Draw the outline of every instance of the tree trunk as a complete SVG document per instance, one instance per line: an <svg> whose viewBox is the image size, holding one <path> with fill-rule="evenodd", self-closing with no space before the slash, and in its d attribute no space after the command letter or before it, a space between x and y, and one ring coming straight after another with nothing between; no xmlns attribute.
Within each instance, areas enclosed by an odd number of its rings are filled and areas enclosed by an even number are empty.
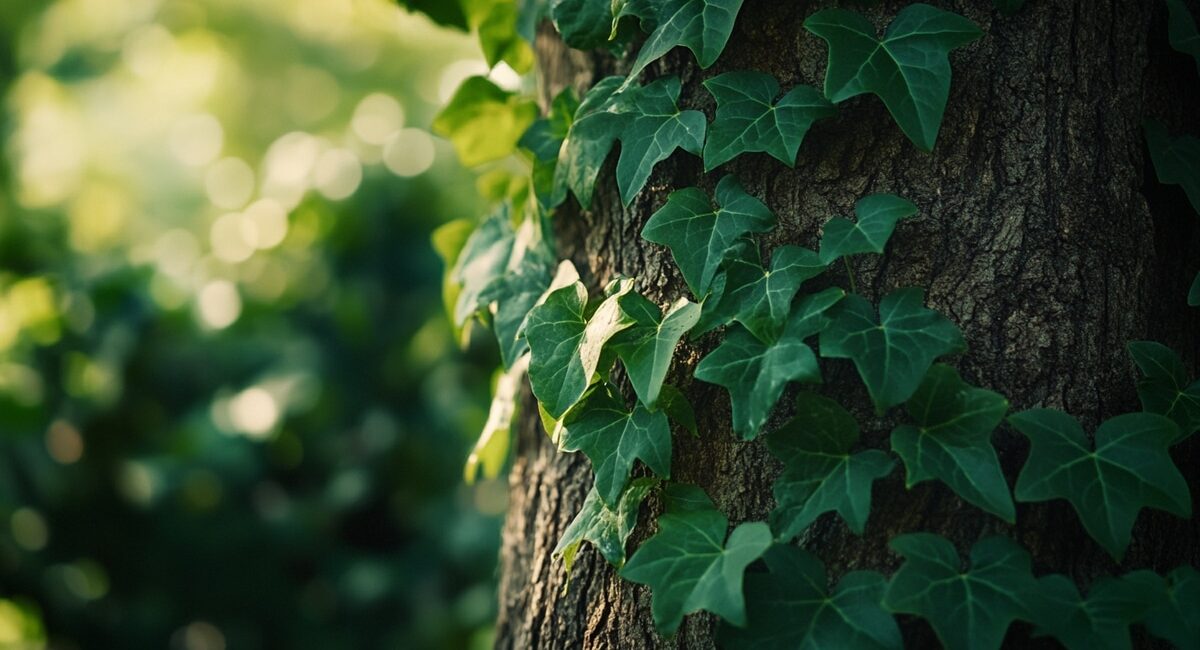
<svg viewBox="0 0 1200 650"><path fill-rule="evenodd" d="M954 80L942 130L932 155L912 147L877 99L868 95L843 103L836 118L815 124L803 144L793 170L764 155L744 155L724 167L778 214L780 226L763 241L764 251L789 242L814 248L822 225L830 216L851 214L854 201L871 192L893 192L916 203L921 216L901 223L883 256L859 256L853 264L859 292L874 300L900 286L924 287L929 305L950 317L963 329L970 351L951 361L968 381L1006 394L1014 411L1040 406L1061 408L1079 417L1088 430L1107 417L1137 409L1134 368L1124 346L1128 340L1155 339L1177 349L1194 370L1200 346L1200 317L1183 300L1200 258L1200 224L1177 188L1157 186L1143 144L1141 120L1156 116L1178 133L1199 109L1192 61L1168 48L1163 4L1149 0L1031 0L1015 17L1000 16L988 0L933 2L968 17L984 30L984 38L952 54ZM503 538L498 646L505 648L711 648L718 621L710 615L689 616L674 639L657 636L649 612L650 590L619 579L594 549L584 544L569 583L550 552L584 500L593 478L583 455L558 453L543 431L527 393L510 480L510 505ZM1085 586L1096 576L1146 567L1162 571L1200 560L1200 525L1155 511L1142 511L1125 562L1118 566L1087 536L1066 501L1019 506L1015 527L964 503L942 484L930 481L905 491L902 466L877 484L865 535L855 537L837 517L826 514L799 541L825 562L834 578L849 569L895 570L899 558L887 549L887 539L904 532L933 531L952 539L962 552L985 533L1012 536L1033 554L1036 573L1063 572ZM562 254L572 259L593 288L620 272L637 278L637 289L662 303L688 292L667 250L640 239L641 226L672 190L697 185L711 191L722 173L704 174L698 158L680 152L660 166L631 207L621 207L609 158L590 211L565 206L554 219ZM683 388L697 408L701 437L676 436L671 479L700 485L733 523L765 519L773 505L771 485L780 468L760 442L741 443L730 430L729 400L724 389L691 379L697 360L717 344L711 334L679 351L669 382ZM649 75L677 74L684 82L682 105L712 112L713 102L699 82L730 70L753 69L775 74L785 89L800 82L820 87L826 60L825 44L801 28L804 17L834 3L746 0L726 51L714 67L702 72L688 51L678 49L650 68ZM570 83L580 89L618 69L613 57L570 52L546 29L537 42L546 98ZM885 449L895 418L875 418L851 364L825 361L826 393L855 408L866 445ZM1004 424L992 438L1011 482L1027 455L1028 443ZM1200 502L1200 435L1172 451ZM900 617L908 647L937 647L926 623ZM907 1L858 5L882 28ZM653 533L651 499L629 549ZM1029 648L1029 627L1018 623L1009 632L1008 645ZM790 417L789 391L764 432Z"/></svg>

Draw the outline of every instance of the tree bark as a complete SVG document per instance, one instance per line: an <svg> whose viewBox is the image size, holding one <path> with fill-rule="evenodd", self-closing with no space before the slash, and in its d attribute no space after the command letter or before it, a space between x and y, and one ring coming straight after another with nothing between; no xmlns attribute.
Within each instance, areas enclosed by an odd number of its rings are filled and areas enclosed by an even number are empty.
<svg viewBox="0 0 1200 650"><path fill-rule="evenodd" d="M1193 62L1168 48L1163 4L1149 0L1031 0L1015 17L1000 16L988 0L933 2L968 17L984 30L981 40L952 54L953 84L942 129L932 155L910 145L878 99L868 95L843 103L836 118L814 125L792 170L761 154L745 155L723 167L776 212L780 226L763 240L764 252L787 242L815 248L822 224L831 216L851 214L854 200L873 192L893 192L918 204L921 216L901 223L883 256L861 256L852 262L859 292L874 300L900 286L924 287L929 304L961 326L970 350L952 362L968 381L1006 394L1014 411L1035 407L1061 408L1080 418L1087 430L1106 418L1139 408L1134 390L1135 370L1124 347L1128 340L1155 339L1177 349L1194 371L1200 348L1200 317L1183 300L1200 259L1200 224L1177 188L1157 186L1143 143L1141 123L1147 116L1163 120L1177 134L1200 109ZM586 457L556 452L540 426L532 398L526 394L510 480L510 507L503 532L498 648L713 648L717 620L708 614L689 616L674 639L657 636L649 613L650 591L622 580L586 543L568 580L550 553L593 482ZM866 532L856 537L837 516L825 515L798 541L825 561L834 580L848 569L894 570L900 560L886 546L891 536L928 530L951 538L963 553L981 536L999 532L1031 550L1037 575L1062 571L1085 587L1094 577L1145 567L1161 571L1200 560L1200 525L1156 511L1143 510L1125 561L1118 566L1087 536L1066 501L1019 505L1015 527L966 504L938 481L905 490L900 467L877 485ZM722 172L704 175L698 158L679 153L659 167L631 207L621 207L613 179L614 154L603 172L592 209L564 207L555 218L561 253L573 260L593 289L618 272L637 277L637 289L661 303L689 294L667 250L640 239L640 228L671 191L696 184L711 192ZM697 409L701 438L676 435L671 479L701 485L733 523L765 519L773 505L770 487L780 468L760 442L741 443L730 430L729 401L724 389L691 379L695 364L719 340L711 334L678 351L669 382L683 388ZM825 44L801 28L804 17L835 2L746 1L727 49L713 68L701 71L688 51L679 48L651 68L649 76L676 74L684 81L683 105L713 113L712 99L699 85L703 79L731 70L752 69L773 73L785 89L802 82L820 87L826 60ZM583 90L619 65L608 55L570 52L546 29L537 42L546 98L568 84ZM824 391L853 409L863 429L863 445L886 449L896 417L876 418L851 364L823 360ZM1004 424L992 437L1011 482L1027 456L1028 443ZM1200 503L1200 435L1172 451ZM926 623L900 616L908 647L937 647ZM906 2L856 5L882 29ZM629 549L651 534L658 504L649 500ZM1016 624L1007 635L1011 647L1030 647L1028 626ZM769 431L790 416L791 388L764 430Z"/></svg>

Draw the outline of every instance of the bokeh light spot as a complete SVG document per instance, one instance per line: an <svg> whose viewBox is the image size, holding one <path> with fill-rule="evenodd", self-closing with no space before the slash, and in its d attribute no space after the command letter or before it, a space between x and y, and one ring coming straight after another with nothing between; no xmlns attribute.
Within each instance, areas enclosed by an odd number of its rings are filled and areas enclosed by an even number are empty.
<svg viewBox="0 0 1200 650"><path fill-rule="evenodd" d="M219 121L212 114L202 113L182 117L173 126L168 137L168 145L173 156L180 162L189 166L200 166L210 163L220 154L224 141L224 131Z"/></svg>
<svg viewBox="0 0 1200 650"><path fill-rule="evenodd" d="M207 195L215 206L226 209L239 209L248 202L254 190L255 178L254 172L246 162L238 158L230 157L218 161L210 166L205 176L205 184Z"/></svg>
<svg viewBox="0 0 1200 650"><path fill-rule="evenodd" d="M330 149L322 154L318 159L314 171L314 179L317 189L327 198L331 200L340 200L351 196L362 181L362 169L360 161L354 153L345 149Z"/></svg>
<svg viewBox="0 0 1200 650"><path fill-rule="evenodd" d="M240 315L242 307L242 302L236 287L231 282L224 280L214 280L204 285L200 291L197 298L198 315L203 325L212 329L221 329L227 327L237 320Z"/></svg>
<svg viewBox="0 0 1200 650"><path fill-rule="evenodd" d="M381 93L372 93L363 98L356 107L351 122L351 127L356 135L364 142L369 144L380 145L393 133L402 127L404 119L404 111L398 101L389 95Z"/></svg>
<svg viewBox="0 0 1200 650"><path fill-rule="evenodd" d="M408 128L399 131L388 138L384 145L383 162L390 171L398 176L405 177L412 177L422 174L432 166L435 158L435 149L432 137L423 130L412 128Z"/></svg>
<svg viewBox="0 0 1200 650"><path fill-rule="evenodd" d="M49 530L45 520L40 513L31 508L23 507L15 510L10 517L10 527L14 541L21 547L28 551L38 551L44 548L48 542L49 536Z"/></svg>

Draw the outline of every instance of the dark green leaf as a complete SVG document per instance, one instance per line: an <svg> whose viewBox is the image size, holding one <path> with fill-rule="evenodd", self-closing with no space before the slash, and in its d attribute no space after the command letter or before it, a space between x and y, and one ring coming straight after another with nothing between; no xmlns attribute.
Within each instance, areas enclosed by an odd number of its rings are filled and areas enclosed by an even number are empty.
<svg viewBox="0 0 1200 650"><path fill-rule="evenodd" d="M629 74L630 79L635 79L648 64L660 58L677 46L684 46L692 51L702 69L710 67L721 54L732 31L742 0L662 0L657 19L657 27L642 46Z"/></svg>
<svg viewBox="0 0 1200 650"><path fill-rule="evenodd" d="M826 269L814 251L789 244L773 250L771 268L768 272L762 265L755 242L736 245L724 260L725 273L724 283L718 303L710 312L703 325L706 329L737 320L763 342L774 342L783 326L793 299L803 282L818 275Z"/></svg>
<svg viewBox="0 0 1200 650"><path fill-rule="evenodd" d="M970 553L970 569L963 571L958 553L948 540L930 533L900 535L891 540L890 546L907 560L892 578L884 599L884 607L894 612L912 614L926 618L948 650L983 650L999 648L1009 626L1014 619L1028 620L1027 604L1036 590L1029 554L1011 541L1001 537L989 537L976 542Z"/></svg>
<svg viewBox="0 0 1200 650"><path fill-rule="evenodd" d="M859 428L852 415L833 400L807 392L797 398L795 417L782 427L767 436L767 444L772 454L783 462L784 470L776 481L773 490L777 505L770 515L771 527L780 539L787 540L799 534L825 512L837 511L854 533L862 534L869 514L873 482L890 474L896 464L881 450L868 450L851 455L851 450L859 440Z"/></svg>
<svg viewBox="0 0 1200 650"><path fill-rule="evenodd" d="M632 481L621 495L615 509L610 508L603 502L595 488L590 490L580 511L564 532L552 554L555 558L563 558L565 571L569 574L580 546L585 541L592 543L606 560L618 570L625 564L625 544L636 525L640 506L651 490L660 482L656 477L643 477Z"/></svg>
<svg viewBox="0 0 1200 650"><path fill-rule="evenodd" d="M512 255L515 239L509 206L503 203L473 231L456 260L452 276L460 288L454 311L454 323L460 327L474 314L486 305L485 292L491 284L502 277Z"/></svg>
<svg viewBox="0 0 1200 650"><path fill-rule="evenodd" d="M950 51L976 40L982 33L972 22L960 16L920 3L906 6L889 25L882 40L877 38L874 26L864 17L848 10L828 9L813 14L804 23L806 29L828 42L829 52L824 89L825 96L836 104L866 92L873 93L881 99L905 134L922 150L932 151L939 130L948 97L951 80Z"/></svg>
<svg viewBox="0 0 1200 650"><path fill-rule="evenodd" d="M1171 444L1180 442L1200 429L1200 380L1189 383L1186 370L1181 360L1172 350L1158 343L1147 341L1135 341L1128 343L1129 352L1144 375L1136 387L1144 411L1164 415L1172 419L1179 427L1180 437Z"/></svg>
<svg viewBox="0 0 1200 650"><path fill-rule="evenodd" d="M538 119L524 134L518 144L533 155L532 183L535 194L543 209L548 210L557 206L566 198L566 177L556 173L559 154L563 143L569 132L576 112L579 106L579 101L572 88L567 88L554 98L550 112L546 117Z"/></svg>
<svg viewBox="0 0 1200 650"><path fill-rule="evenodd" d="M398 0L400 6L410 10L422 12L431 18L435 23L464 30L468 28L466 16L459 1L433 0Z"/></svg>
<svg viewBox="0 0 1200 650"><path fill-rule="evenodd" d="M772 543L769 527L760 521L738 525L723 544L729 522L702 490L692 485L670 484L664 490L665 513L658 519L658 532L641 545L620 573L623 578L653 588L652 612L657 629L664 635L674 634L684 615L702 610L711 612L736 625L745 626L746 617L742 586L744 569L760 556Z"/></svg>
<svg viewBox="0 0 1200 650"><path fill-rule="evenodd" d="M1187 484L1166 450L1178 433L1178 427L1165 416L1147 413L1134 413L1117 416L1102 423L1095 433L1094 450L1077 420L1064 412L1047 409L1034 409L1009 416L1008 421L1032 441L1031 452L1017 480L1015 495L1019 501L1034 502L1063 498L1071 503L1088 533L1119 562L1130 540L1131 529L1139 511L1144 507L1152 507L1183 517L1191 516L1191 500Z"/></svg>
<svg viewBox="0 0 1200 650"><path fill-rule="evenodd" d="M845 293L835 287L803 299L795 306L779 339L770 345L764 343L742 328L733 327L720 346L704 358L696 368L695 377L703 381L723 386L729 391L732 408L733 429L747 440L755 437L773 409L787 383L791 381L820 382L821 376L816 357L803 340L822 330L828 323L825 312L843 298Z"/></svg>
<svg viewBox="0 0 1200 650"><path fill-rule="evenodd" d="M722 647L761 650L900 650L903 646L899 629L894 619L880 605L886 586L886 579L874 571L856 571L845 575L837 586L830 592L824 566L814 556L795 546L775 545L766 551L763 557L769 571L747 573L745 577L749 625L744 629L723 625L720 638Z"/></svg>
<svg viewBox="0 0 1200 650"><path fill-rule="evenodd" d="M741 71L722 74L704 81L704 85L716 100L717 108L704 150L705 170L711 170L743 153L764 151L789 166L794 166L798 150L809 128L816 120L833 116L837 109L814 88L806 85L796 86L776 102L780 86L772 75L751 71Z"/></svg>
<svg viewBox="0 0 1200 650"><path fill-rule="evenodd" d="M619 309L618 300L622 292L611 296L603 301L589 319L586 315L587 292L581 282L576 283L550 293L545 302L530 311L525 327L525 334L530 346L531 358L529 373L533 393L550 416L558 419L581 398L591 382L599 364L602 349L611 337L631 324Z"/></svg>
<svg viewBox="0 0 1200 650"><path fill-rule="evenodd" d="M659 392L670 366L678 342L700 317L700 306L682 297L672 304L665 315L652 303L639 294L631 292L621 298L620 304L625 314L636 323L623 333L613 346L624 365L632 385L642 403L650 408L655 408Z"/></svg>
<svg viewBox="0 0 1200 650"><path fill-rule="evenodd" d="M560 151L553 184L568 186L585 209L591 205L597 175L619 134L625 127L629 118L628 111L617 93L624 81L624 77L610 76L599 81L586 93L576 112L567 137Z"/></svg>
<svg viewBox="0 0 1200 650"><path fill-rule="evenodd" d="M1169 11L1168 24L1168 30L1169 42L1174 49L1182 53L1189 55L1195 60L1198 73L1200 73L1200 32L1198 32L1195 20L1182 0L1166 0Z"/></svg>
<svg viewBox="0 0 1200 650"><path fill-rule="evenodd" d="M530 242L528 232L533 230L534 220L530 219L522 224L507 270L480 292L479 302L489 306L493 314L492 329L498 340L503 367L508 368L528 349L526 341L520 335L521 327L530 311L549 287L555 270L554 256L542 242Z"/></svg>
<svg viewBox="0 0 1200 650"><path fill-rule="evenodd" d="M694 296L699 300L707 294L724 256L738 238L749 232L764 232L774 227L776 218L761 201L746 193L735 177L730 175L722 178L716 189L717 208L704 191L694 187L672 192L668 197L666 204L651 216L641 232L643 239L669 247L676 262Z"/></svg>
<svg viewBox="0 0 1200 650"><path fill-rule="evenodd" d="M521 137L538 116L538 108L534 101L503 90L484 77L475 76L468 79L459 87L447 105L435 118L432 125L434 132L450 140L464 166L474 166L500 159L514 152Z"/></svg>
<svg viewBox="0 0 1200 650"><path fill-rule="evenodd" d="M1192 649L1200 648L1200 616L1196 616L1200 609L1200 572L1190 566L1180 566L1169 574L1164 585L1163 597L1148 608L1144 616L1146 628L1154 635L1168 640L1179 648Z"/></svg>
<svg viewBox="0 0 1200 650"><path fill-rule="evenodd" d="M658 408L667 414L669 418L695 436L699 436L698 428L694 411L691 404L681 391L668 384L661 387L658 403Z"/></svg>
<svg viewBox="0 0 1200 650"><path fill-rule="evenodd" d="M1187 135L1180 135L1172 140L1163 124L1153 120L1147 120L1144 125L1148 147L1159 182L1165 184L1176 184L1181 186L1194 210L1200 214L1200 139Z"/></svg>
<svg viewBox="0 0 1200 650"><path fill-rule="evenodd" d="M1187 301L1189 306L1200 306L1200 272L1198 272L1190 288Z"/></svg>
<svg viewBox="0 0 1200 650"><path fill-rule="evenodd" d="M600 47L607 44L612 27L613 17L613 3L609 0L550 0L550 15L564 42L570 47L587 50Z"/></svg>
<svg viewBox="0 0 1200 650"><path fill-rule="evenodd" d="M933 366L916 392L905 407L917 426L901 425L891 433L891 447L903 460L906 467L906 488L930 479L942 480L965 500L1012 523L1015 519L1015 512L1009 489L990 439L992 432L1007 412L1009 402L999 393L967 385L953 368L939 364Z"/></svg>
<svg viewBox="0 0 1200 650"><path fill-rule="evenodd" d="M640 460L661 478L670 478L671 444L670 427L665 413L649 411L640 405L630 411L619 397L603 387L595 391L564 421L564 429L561 439L561 448L565 451L581 451L591 460L595 476L595 488L603 501L614 508L629 479L635 460Z"/></svg>
<svg viewBox="0 0 1200 650"><path fill-rule="evenodd" d="M677 76L657 79L644 87L630 89L631 118L617 136L622 145L616 171L617 182L623 202L628 205L645 184L654 166L668 158L678 147L700 157L702 151L707 123L704 113L693 110L679 110L677 103L681 87Z"/></svg>
<svg viewBox="0 0 1200 650"><path fill-rule="evenodd" d="M1041 636L1054 636L1069 650L1130 650L1131 644L1129 626L1143 618L1148 605L1162 599L1162 578L1149 572L1141 571L1119 578L1103 577L1092 585L1087 599L1082 598L1074 583L1066 576L1055 574L1038 579L1038 591L1029 610L1037 627L1034 634Z"/></svg>
<svg viewBox="0 0 1200 650"><path fill-rule="evenodd" d="M860 296L850 295L841 304L830 327L821 332L820 345L822 357L847 358L853 361L869 392L878 412L907 400L918 387L926 371L937 357L962 351L965 347L961 334L954 324L938 313L923 307L923 291L917 287L893 291L881 300L878 319L869 302Z"/></svg>
<svg viewBox="0 0 1200 650"><path fill-rule="evenodd" d="M862 198L855 203L856 223L840 217L831 218L824 226L820 247L820 260L826 265L842 257L860 253L882 253L898 221L916 214L917 206L902 198L888 194L876 194Z"/></svg>

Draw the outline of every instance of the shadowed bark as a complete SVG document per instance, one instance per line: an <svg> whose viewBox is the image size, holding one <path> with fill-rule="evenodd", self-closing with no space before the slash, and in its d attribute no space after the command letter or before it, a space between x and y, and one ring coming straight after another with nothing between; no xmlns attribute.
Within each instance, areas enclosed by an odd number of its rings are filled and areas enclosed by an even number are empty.
<svg viewBox="0 0 1200 650"><path fill-rule="evenodd" d="M900 286L924 287L928 303L961 326L970 350L952 362L967 381L1004 393L1015 411L1044 406L1070 411L1090 430L1103 419L1139 408L1134 390L1136 371L1124 347L1127 340L1156 339L1176 349L1194 371L1200 348L1200 311L1184 304L1188 285L1200 264L1200 223L1177 188L1156 186L1145 149L1140 122L1153 115L1179 133L1200 110L1194 64L1166 44L1165 10L1160 2L1117 0L1031 0L1015 17L1000 16L988 0L932 3L971 18L986 35L951 55L955 80L934 153L920 152L905 138L878 99L867 95L843 103L836 118L814 125L792 170L763 154L744 155L706 176L698 159L682 152L660 165L632 206L620 206L610 156L589 211L567 205L554 217L561 250L594 288L618 272L637 277L637 289L661 304L689 293L668 251L639 238L641 227L672 190L697 184L710 192L726 171L777 212L780 227L763 239L764 252L787 242L815 248L821 226L830 216L851 214L854 201L871 192L892 192L917 203L921 216L900 223L885 255L854 258L858 291L873 300ZM510 509L504 530L498 648L713 648L717 619L707 614L688 617L674 639L658 637L649 614L650 590L624 582L588 544L580 553L569 583L550 551L583 502L593 477L583 455L557 453L540 426L532 398L526 394L510 480ZM1086 534L1066 501L1019 506L1015 527L964 503L941 483L927 482L905 491L902 465L891 476L877 483L866 533L855 537L835 515L826 514L799 540L838 576L850 569L894 570L899 560L886 545L897 534L927 530L948 536L963 553L982 535L998 533L1014 538L1033 553L1036 573L1063 572L1085 586L1098 575L1200 562L1200 525L1149 509L1141 513L1125 561L1118 566ZM679 349L669 382L685 390L697 409L701 438L675 434L672 479L701 485L733 523L765 519L773 505L771 485L780 468L760 442L742 443L731 433L727 392L691 378L696 363L720 338L712 334ZM746 0L727 50L712 69L701 71L688 51L679 48L649 69L647 77L676 73L684 82L681 105L713 113L713 100L699 85L703 79L731 70L752 69L773 73L785 89L802 82L820 87L826 60L826 45L801 27L806 15L835 3ZM609 55L570 52L545 28L537 43L546 99L568 84L583 90L594 80L621 70ZM876 418L850 362L822 361L826 382L820 390L853 410L863 429L863 445L886 449L897 417ZM1028 443L1004 424L992 437L1011 485L1027 454ZM1200 435L1171 450L1200 503ZM908 647L937 647L926 623L900 616ZM881 30L906 2L848 4L872 17ZM651 533L658 504L650 499L629 550ZM1028 625L1016 624L1007 635L1011 647L1032 647ZM786 393L765 432L790 417L792 388ZM840 268L829 281L849 286Z"/></svg>

